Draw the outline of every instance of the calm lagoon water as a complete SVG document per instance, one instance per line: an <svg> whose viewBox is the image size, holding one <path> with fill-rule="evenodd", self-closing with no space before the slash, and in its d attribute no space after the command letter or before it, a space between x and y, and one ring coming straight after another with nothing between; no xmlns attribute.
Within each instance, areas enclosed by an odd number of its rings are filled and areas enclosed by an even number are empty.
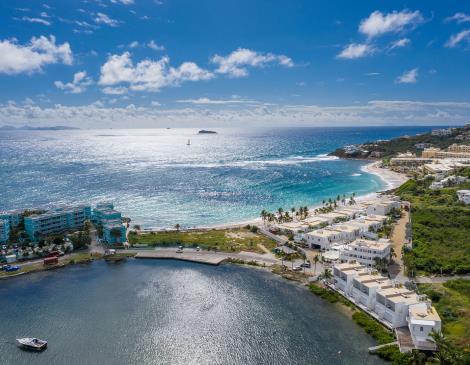
<svg viewBox="0 0 470 365"><path fill-rule="evenodd" d="M383 187L382 180L361 171L362 161L342 161L324 155L342 145L423 132L429 128L419 127L369 128L306 128L259 130L220 129L216 135L197 135L196 129L104 130L53 131L0 131L0 210L82 202L92 204L102 200L114 200L116 208L137 222L149 227L171 227L178 223L182 225L208 225L240 221L257 217L262 209L275 210L279 207L290 208L294 206L318 204L323 199L345 193L360 195L379 190ZM189 138L192 145L185 146Z"/></svg>
<svg viewBox="0 0 470 365"><path fill-rule="evenodd" d="M349 319L330 304L324 302L304 289L264 271L228 265L216 267L173 261L146 261L130 260L122 264L110 264L99 262L16 278L0 282L0 363L6 365L27 364L113 364L304 364L384 364L381 360L368 354L367 349L374 341ZM49 340L49 347L43 353L31 353L15 348L14 339L21 336L35 336Z"/></svg>

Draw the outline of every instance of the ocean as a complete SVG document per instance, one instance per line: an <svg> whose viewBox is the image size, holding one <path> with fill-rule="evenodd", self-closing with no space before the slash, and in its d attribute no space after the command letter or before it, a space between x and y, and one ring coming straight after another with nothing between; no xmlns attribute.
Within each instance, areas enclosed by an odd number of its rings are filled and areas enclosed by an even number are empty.
<svg viewBox="0 0 470 365"><path fill-rule="evenodd" d="M383 189L385 184L377 177L361 171L364 161L346 161L325 155L343 145L413 134L428 131L429 127L368 127L364 128L288 128L266 129L219 129L217 134L197 135L198 129L151 129L47 131L0 131L0 209L18 209L80 203L94 204L100 201L114 201L116 209L120 210L134 222L149 228L173 227L177 223L183 226L201 226L243 221L258 217L261 209L272 210L318 204L324 199L354 192L357 196Z"/></svg>
<svg viewBox="0 0 470 365"><path fill-rule="evenodd" d="M121 264L108 264L102 261L89 264L72 266L55 271L43 272L0 282L0 343L1 363L5 365L28 364L108 365L156 364L160 365L215 364L231 365L260 364L311 364L368 365L385 364L379 358L368 354L368 347L375 345L372 338L333 305L320 299L303 288L265 271L231 265L211 266L168 260L158 261L133 259ZM15 338L33 336L48 340L48 347L43 353L32 353L16 348Z"/></svg>

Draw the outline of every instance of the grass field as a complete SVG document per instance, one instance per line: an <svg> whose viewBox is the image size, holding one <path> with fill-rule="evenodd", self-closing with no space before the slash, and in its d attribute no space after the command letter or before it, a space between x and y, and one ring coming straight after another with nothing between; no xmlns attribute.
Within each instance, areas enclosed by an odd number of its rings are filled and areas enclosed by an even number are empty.
<svg viewBox="0 0 470 365"><path fill-rule="evenodd" d="M470 346L470 280L456 279L447 282L443 284L422 284L418 287L420 292L428 295L431 299L443 322L443 332L451 341L460 346Z"/></svg>
<svg viewBox="0 0 470 365"><path fill-rule="evenodd" d="M179 232L175 231L169 232L155 232L138 234L134 233L129 234L129 242L132 244L146 244L152 246L169 246L182 245L186 247L194 247L198 246L204 249L214 249L224 252L230 252L249 251L263 253L267 250L271 251L276 245L275 241L260 234L251 232L250 230L243 228L238 229L232 229L214 230L191 232Z"/></svg>
<svg viewBox="0 0 470 365"><path fill-rule="evenodd" d="M469 182L455 187L436 190L432 190L427 187L429 183L410 180L397 189L396 193L404 200L412 202L412 210L411 214L413 239L413 250L405 255L405 263L419 272L445 274L459 274L470 273L470 215L470 207L458 201L456 191L460 189L470 189ZM465 175L470 172L463 172Z"/></svg>

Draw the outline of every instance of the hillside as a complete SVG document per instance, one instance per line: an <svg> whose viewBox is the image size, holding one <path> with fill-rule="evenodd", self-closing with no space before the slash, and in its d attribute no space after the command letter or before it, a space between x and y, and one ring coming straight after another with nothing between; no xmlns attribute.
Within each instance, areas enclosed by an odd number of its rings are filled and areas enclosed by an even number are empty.
<svg viewBox="0 0 470 365"><path fill-rule="evenodd" d="M455 143L462 144L470 144L470 124L464 127L458 128L454 128L452 134L448 136L437 136L427 133L414 136L405 136L396 138L386 141L370 141L362 144L351 146L347 146L337 149L328 155L336 156L342 158L375 159L379 158L384 159L390 158L398 153L409 152L415 153L420 152L423 148L418 144L423 144L429 147L437 147L443 149Z"/></svg>
<svg viewBox="0 0 470 365"><path fill-rule="evenodd" d="M457 186L436 190L429 189L430 180L409 180L394 191L403 200L410 201L412 205L411 217L412 221L413 251L405 253L404 259L409 269L430 273L441 274L463 274L470 273L470 207L458 201L456 191L462 189L470 189L470 183L461 184ZM464 168L457 174L470 177L470 168Z"/></svg>

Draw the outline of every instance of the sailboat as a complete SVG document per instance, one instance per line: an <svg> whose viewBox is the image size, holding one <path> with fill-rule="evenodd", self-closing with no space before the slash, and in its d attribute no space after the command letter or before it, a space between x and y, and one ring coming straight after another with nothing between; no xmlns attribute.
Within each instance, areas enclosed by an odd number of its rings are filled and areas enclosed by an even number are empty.
<svg viewBox="0 0 470 365"><path fill-rule="evenodd" d="M191 142L190 144L190 140L189 138L186 144L188 146L190 146Z"/></svg>

